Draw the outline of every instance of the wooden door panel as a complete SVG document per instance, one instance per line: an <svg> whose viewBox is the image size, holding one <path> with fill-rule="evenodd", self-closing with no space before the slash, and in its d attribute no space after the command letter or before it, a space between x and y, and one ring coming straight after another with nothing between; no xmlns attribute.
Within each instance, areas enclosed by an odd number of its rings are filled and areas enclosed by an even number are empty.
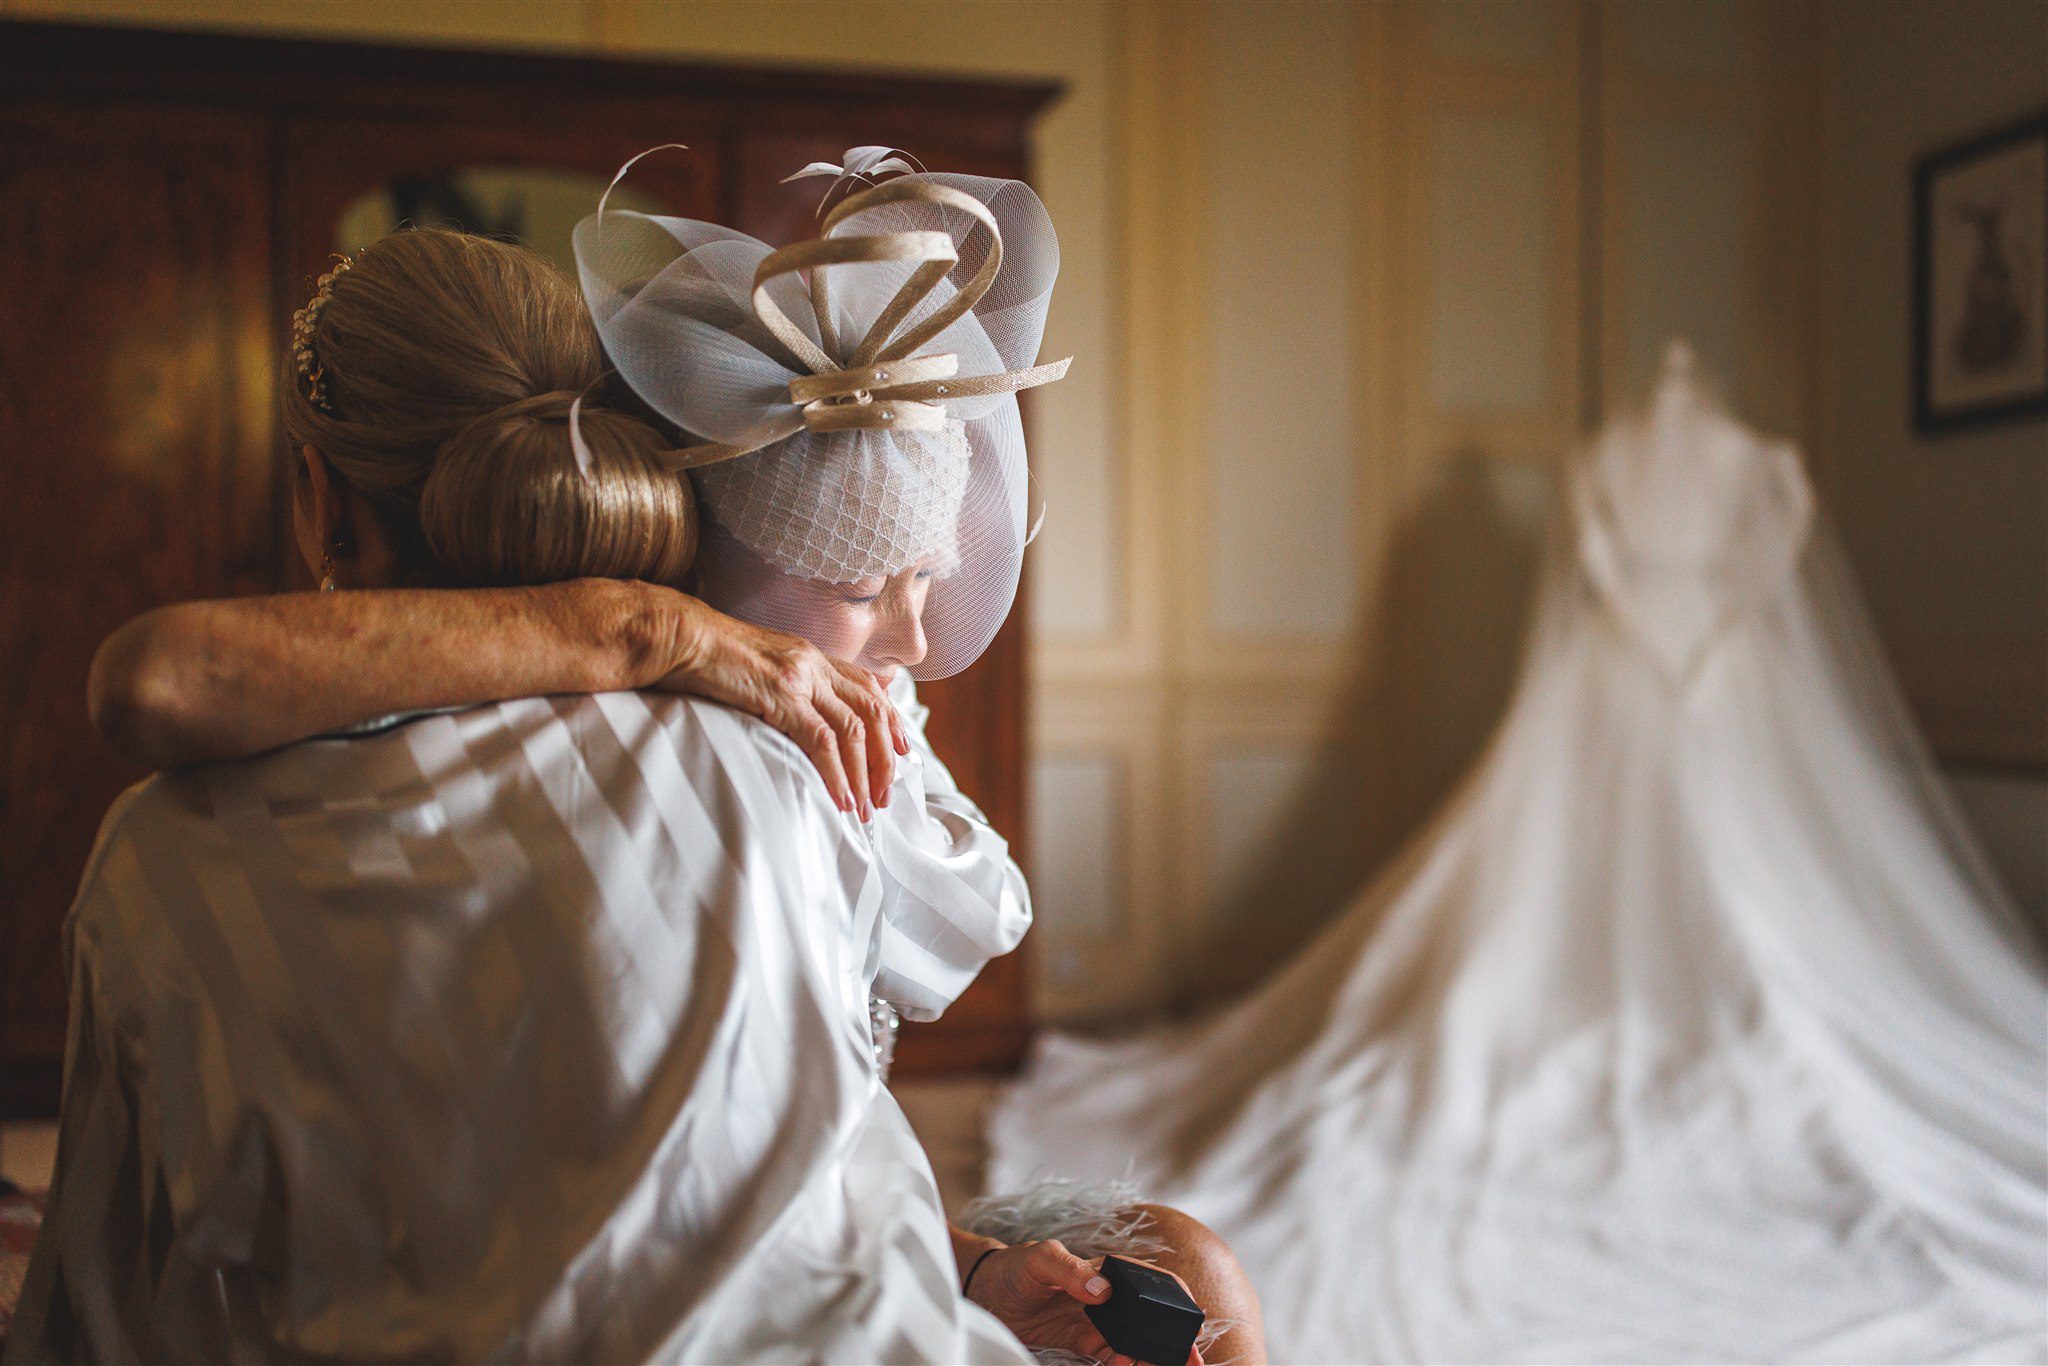
<svg viewBox="0 0 2048 1366"><path fill-rule="evenodd" d="M270 587L276 552L269 162L262 122L228 113L113 105L90 110L27 102L0 105L0 595L0 1091L8 1114L51 1109L63 1050L66 993L59 953L60 927L97 826L114 795L143 775L101 746L86 718L86 669L101 638L127 618L156 604Z"/></svg>

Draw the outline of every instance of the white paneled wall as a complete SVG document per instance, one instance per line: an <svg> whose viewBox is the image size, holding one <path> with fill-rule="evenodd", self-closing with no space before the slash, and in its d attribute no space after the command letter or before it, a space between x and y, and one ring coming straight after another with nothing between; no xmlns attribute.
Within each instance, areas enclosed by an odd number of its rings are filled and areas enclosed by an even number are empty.
<svg viewBox="0 0 2048 1366"><path fill-rule="evenodd" d="M1040 977L1047 993L1082 993L1095 984L1094 962L1129 938L1128 875L1122 842L1104 835L1130 828L1129 775L1117 752L1042 751L1034 762L1029 798L1035 818L1034 837L1041 852L1033 888L1040 903L1058 910L1041 928L1036 944Z"/></svg>
<svg viewBox="0 0 2048 1366"><path fill-rule="evenodd" d="M1259 873L1259 855L1274 842L1283 838L1290 804L1310 774L1312 758L1305 743L1250 743L1215 737L1208 748L1201 790L1207 795L1203 858L1199 869L1204 886L1232 890ZM1226 912L1242 906L1212 905L1204 909Z"/></svg>
<svg viewBox="0 0 2048 1366"><path fill-rule="evenodd" d="M1740 79L1754 72L1764 37L1757 29L1754 3L1746 15L1743 5L1729 0L1656 0L1646 3L1610 7L1608 14L1623 37L1627 62L1632 69L1661 76L1685 76Z"/></svg>
<svg viewBox="0 0 2048 1366"><path fill-rule="evenodd" d="M1349 420L1356 367L1350 275L1355 226L1354 140L1359 135L1348 55L1356 51L1353 7L1328 5L1292 6L1280 16L1268 6L1221 4L1207 7L1206 128L1215 151L1201 171L1207 187L1207 259L1192 282L1207 291L1206 450L1186 452L1188 460L1207 459L1206 517L1191 528L1207 594L1207 632L1217 639L1291 637L1340 640L1355 614L1356 537L1352 507L1356 462Z"/></svg>
<svg viewBox="0 0 2048 1366"><path fill-rule="evenodd" d="M1691 340L1703 364L1716 374L1736 375L1746 356L1743 300L1748 282L1744 222L1749 206L1755 202L1754 176L1739 127L1695 124L1667 117L1632 121L1620 133L1615 172L1625 178L1618 254L1624 270L1617 283L1621 299L1619 375L1623 392L1638 390L1655 375L1664 339L1681 332ZM1674 271L1665 266L1664 255L1673 248L1687 260L1689 269Z"/></svg>
<svg viewBox="0 0 2048 1366"><path fill-rule="evenodd" d="M1791 8L1735 0L1656 4L1576 0L1428 0L1355 6L1338 0L1138 2L1110 8L1116 28L1116 203L1126 255L1116 302L1115 438L1047 454L1062 539L1038 563L1034 784L1040 1004L1052 1018L1132 1014L1244 985L1346 902L1484 743L1510 685L1553 470L1600 408L1636 388L1669 333L1686 331L1768 423L1802 419L1812 302L1797 284L1810 260L1812 122L1799 95L1813 36Z"/></svg>
<svg viewBox="0 0 2048 1366"><path fill-rule="evenodd" d="M1600 326L1597 391L1609 400L1642 390L1671 335L1684 334L1751 421L1804 438L1814 417L1818 311L1819 112L1815 76L1821 65L1817 7L1750 0L1685 0L1673 3L1604 5L1597 11L1599 63Z"/></svg>
<svg viewBox="0 0 2048 1366"><path fill-rule="evenodd" d="M1527 69L1557 57L1561 38L1566 36L1555 5L1527 0L1426 0L1428 40L1433 56L1476 65L1490 64Z"/></svg>
<svg viewBox="0 0 2048 1366"><path fill-rule="evenodd" d="M1523 114L1451 110L1432 119L1424 174L1429 185L1427 402L1436 409L1472 412L1542 411L1551 395L1555 375L1570 359L1560 352L1549 309L1556 269L1555 229L1566 206L1559 201L1568 188L1556 164L1556 136L1537 120Z"/></svg>
<svg viewBox="0 0 2048 1366"><path fill-rule="evenodd" d="M1172 800L1165 772L1166 754L1150 740L1160 727L1157 697L1148 690L1096 686L1056 690L1050 709L1041 697L1030 787L1033 824L1032 888L1038 916L1031 938L1038 1007L1052 1017L1071 1018L1139 1015L1164 1003L1164 960L1173 936L1170 865L1161 842L1167 825L1163 812Z"/></svg>

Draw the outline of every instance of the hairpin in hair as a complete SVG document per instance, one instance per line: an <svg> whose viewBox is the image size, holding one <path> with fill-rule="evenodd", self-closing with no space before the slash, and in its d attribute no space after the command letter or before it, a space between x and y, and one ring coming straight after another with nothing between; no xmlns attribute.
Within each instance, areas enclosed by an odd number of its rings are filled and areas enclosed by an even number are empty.
<svg viewBox="0 0 2048 1366"><path fill-rule="evenodd" d="M314 348L314 339L320 316L331 299L333 282L353 266L352 258L337 253L334 267L319 278L310 301L293 315L292 354L294 367L308 399L316 408L332 414L326 391L325 370Z"/></svg>

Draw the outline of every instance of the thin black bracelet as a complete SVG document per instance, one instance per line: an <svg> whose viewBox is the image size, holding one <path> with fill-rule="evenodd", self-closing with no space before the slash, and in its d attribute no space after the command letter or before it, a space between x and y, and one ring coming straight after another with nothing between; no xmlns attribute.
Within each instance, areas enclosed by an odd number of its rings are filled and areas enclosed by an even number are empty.
<svg viewBox="0 0 2048 1366"><path fill-rule="evenodd" d="M987 1249L977 1257L963 1280L962 1287L962 1297L966 1297L973 1278L987 1258L997 1252L1004 1250L1003 1246L999 1245Z"/></svg>

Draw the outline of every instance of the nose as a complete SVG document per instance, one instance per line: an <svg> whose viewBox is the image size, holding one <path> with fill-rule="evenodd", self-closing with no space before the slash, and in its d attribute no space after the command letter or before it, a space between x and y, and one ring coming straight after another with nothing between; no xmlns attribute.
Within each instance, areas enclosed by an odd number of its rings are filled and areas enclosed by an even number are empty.
<svg viewBox="0 0 2048 1366"><path fill-rule="evenodd" d="M876 670L894 667L914 667L924 659L928 652L928 644L919 613L904 613L893 617L870 640L869 657Z"/></svg>

